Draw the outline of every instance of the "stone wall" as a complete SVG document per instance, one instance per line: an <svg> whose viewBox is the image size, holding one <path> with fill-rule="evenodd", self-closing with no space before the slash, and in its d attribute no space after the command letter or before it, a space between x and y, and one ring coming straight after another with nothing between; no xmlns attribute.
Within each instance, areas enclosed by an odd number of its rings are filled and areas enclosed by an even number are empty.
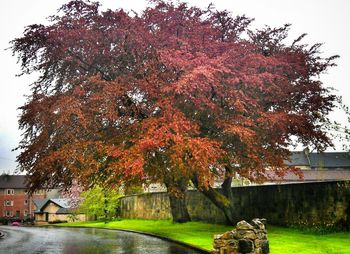
<svg viewBox="0 0 350 254"><path fill-rule="evenodd" d="M243 221L238 222L235 229L231 231L226 232L220 235L214 235L214 242L213 247L212 254L269 254L269 243L267 237L267 232L265 227L266 219L253 219L250 224L243 220Z"/></svg>
<svg viewBox="0 0 350 254"><path fill-rule="evenodd" d="M237 222L243 218L250 220L254 218L266 218L271 224L280 225L297 225L350 228L350 181L338 181L336 182L321 182L294 184L272 185L241 187L234 187L233 190L234 197L232 201L237 209ZM171 219L169 199L166 193L149 193L139 195L125 197L121 199L121 216L125 218L162 219ZM200 193L196 191L189 191L186 200L191 219L195 221L202 221L214 223L225 223L225 219L223 213L218 209L205 197Z"/></svg>
<svg viewBox="0 0 350 254"><path fill-rule="evenodd" d="M148 193L136 195L133 195L121 198L121 207L120 209L121 213L121 217L126 218L151 219L169 219L171 218L169 197L168 197L167 193L162 192L160 193Z"/></svg>

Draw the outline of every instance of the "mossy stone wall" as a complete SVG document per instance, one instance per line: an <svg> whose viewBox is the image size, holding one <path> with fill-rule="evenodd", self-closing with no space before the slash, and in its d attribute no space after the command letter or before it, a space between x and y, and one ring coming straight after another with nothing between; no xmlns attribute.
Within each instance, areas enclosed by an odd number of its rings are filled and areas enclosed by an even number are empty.
<svg viewBox="0 0 350 254"><path fill-rule="evenodd" d="M282 225L290 225L350 228L350 181L337 181L333 182L321 182L293 184L271 185L240 187L233 187L234 196L233 201L237 210L237 221L243 219L250 220L254 218L266 218L269 224ZM121 216L125 218L160 219L167 219L171 218L169 199L167 193L149 193L124 197L121 200ZM223 213L218 209L203 195L196 191L188 191L186 202L192 220L214 223L225 223L225 219Z"/></svg>

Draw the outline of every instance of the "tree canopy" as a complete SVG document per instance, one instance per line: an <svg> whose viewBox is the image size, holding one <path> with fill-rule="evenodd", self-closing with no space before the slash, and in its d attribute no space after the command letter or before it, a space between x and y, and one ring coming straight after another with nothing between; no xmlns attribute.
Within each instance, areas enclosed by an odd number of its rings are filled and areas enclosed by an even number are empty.
<svg viewBox="0 0 350 254"><path fill-rule="evenodd" d="M235 172L254 181L263 181L274 175L282 176L287 170L284 164L289 155L288 148L296 142L313 146L320 150L332 144L323 128L328 114L334 106L335 98L319 79L319 75L332 66L336 57L322 58L319 52L320 44L309 46L301 43L304 35L287 44L289 25L276 28L266 27L255 30L249 29L252 19L242 16L233 16L229 11L218 11L211 5L204 10L181 2L176 4L168 1L155 0L140 14L125 11L121 9L102 11L98 3L76 0L63 5L57 15L51 16L49 25L30 25L26 29L23 36L12 41L12 49L21 64L23 74L40 73L40 77L32 86L32 92L26 104L21 108L20 127L24 132L23 138L18 147L21 151L18 160L20 167L30 174L30 186L34 188L43 183L70 185L75 178L85 187L97 182L112 185L158 182L166 183L169 193L182 196L184 189L179 186L191 180L199 190L208 191L216 178L220 177L228 180L227 186Z"/></svg>
<svg viewBox="0 0 350 254"><path fill-rule="evenodd" d="M80 211L90 216L94 216L95 218L104 217L105 220L110 219L116 217L119 206L118 197L119 199L120 195L116 190L103 188L97 185L81 193L81 201L79 205L79 211Z"/></svg>

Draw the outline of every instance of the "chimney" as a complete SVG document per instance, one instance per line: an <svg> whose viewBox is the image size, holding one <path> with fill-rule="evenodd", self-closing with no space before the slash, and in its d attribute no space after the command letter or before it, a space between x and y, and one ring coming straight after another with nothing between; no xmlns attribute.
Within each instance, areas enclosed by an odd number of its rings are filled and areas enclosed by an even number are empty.
<svg viewBox="0 0 350 254"><path fill-rule="evenodd" d="M309 157L310 151L308 147L306 147L303 151L309 164L309 165L311 169L311 162Z"/></svg>

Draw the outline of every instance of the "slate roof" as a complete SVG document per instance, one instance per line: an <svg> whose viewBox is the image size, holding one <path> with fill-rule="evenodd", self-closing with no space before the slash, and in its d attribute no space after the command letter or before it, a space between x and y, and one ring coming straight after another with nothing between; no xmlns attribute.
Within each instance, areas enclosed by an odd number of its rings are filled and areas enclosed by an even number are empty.
<svg viewBox="0 0 350 254"><path fill-rule="evenodd" d="M72 211L72 209L66 208L59 208L56 213L57 214L70 214Z"/></svg>
<svg viewBox="0 0 350 254"><path fill-rule="evenodd" d="M285 161L286 165L295 166L309 166L309 162L307 158L305 153L302 151L298 151L300 152L292 152L290 159L290 161Z"/></svg>
<svg viewBox="0 0 350 254"><path fill-rule="evenodd" d="M41 210L45 204L46 204L49 199L45 198L47 199L33 199L34 205L35 203L36 208L35 212L41 212Z"/></svg>
<svg viewBox="0 0 350 254"><path fill-rule="evenodd" d="M26 185L25 182L26 176L24 175L0 175L0 189L8 189L6 188L15 189L26 189Z"/></svg>
<svg viewBox="0 0 350 254"><path fill-rule="evenodd" d="M65 198L61 198L59 199L49 199L53 202L59 206L63 208L70 208L69 201L70 200Z"/></svg>
<svg viewBox="0 0 350 254"><path fill-rule="evenodd" d="M37 208L35 212L36 213L42 213L44 208L51 202L54 203L60 207L58 211L57 210L58 215L60 212L61 214L70 213L70 210L69 199L61 198L59 199L33 199L33 201L35 204Z"/></svg>
<svg viewBox="0 0 350 254"><path fill-rule="evenodd" d="M293 152L292 153L290 161L285 161L286 165L295 166L308 166L312 168L319 168L336 169L334 168L343 169L350 169L350 153L346 152L335 152L313 153L307 153L303 151Z"/></svg>
<svg viewBox="0 0 350 254"><path fill-rule="evenodd" d="M283 178L281 177L276 177L274 181L292 182L309 181L333 181L346 180L350 180L350 170L304 170L302 171L303 175L303 179L301 179L296 175L290 172L287 173Z"/></svg>
<svg viewBox="0 0 350 254"><path fill-rule="evenodd" d="M320 168L324 167L325 168L349 168L350 170L350 154L348 153L342 152L344 153L338 152L333 152L331 153L310 153L309 156L311 167L315 167Z"/></svg>

